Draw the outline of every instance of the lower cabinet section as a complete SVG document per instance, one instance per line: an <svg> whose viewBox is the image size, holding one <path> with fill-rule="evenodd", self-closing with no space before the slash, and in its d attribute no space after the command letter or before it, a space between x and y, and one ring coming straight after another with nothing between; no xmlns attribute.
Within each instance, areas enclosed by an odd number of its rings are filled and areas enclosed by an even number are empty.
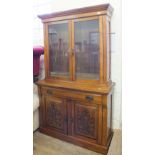
<svg viewBox="0 0 155 155"><path fill-rule="evenodd" d="M71 92L64 90L64 94L59 96L60 91L62 94L62 90L54 89L49 88L49 93L46 92L45 89L48 90L47 88L41 88L40 94L41 98L40 107L40 131L47 134L60 139L73 143L100 153L106 154L111 140L112 134L109 123L109 119L111 114L111 109L107 108L109 103L104 103L104 101L108 101L108 96L101 95L97 96L97 94L87 94L84 98L85 93L77 92ZM77 94L81 93L81 99Z"/></svg>

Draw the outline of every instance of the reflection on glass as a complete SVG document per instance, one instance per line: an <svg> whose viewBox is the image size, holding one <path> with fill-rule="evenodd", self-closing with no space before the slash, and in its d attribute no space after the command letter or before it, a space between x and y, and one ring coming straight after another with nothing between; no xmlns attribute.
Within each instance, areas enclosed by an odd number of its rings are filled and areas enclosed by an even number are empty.
<svg viewBox="0 0 155 155"><path fill-rule="evenodd" d="M68 42L69 38L68 33L68 24L66 23L60 23L62 24L57 24L49 25L48 29L49 37L49 64L50 75L53 76L69 76L69 63L68 46Z"/></svg>
<svg viewBox="0 0 155 155"><path fill-rule="evenodd" d="M82 79L99 79L99 23L97 19L93 20L85 21L79 21L75 22L75 35L74 33L75 39L75 54L76 72L76 77Z"/></svg>

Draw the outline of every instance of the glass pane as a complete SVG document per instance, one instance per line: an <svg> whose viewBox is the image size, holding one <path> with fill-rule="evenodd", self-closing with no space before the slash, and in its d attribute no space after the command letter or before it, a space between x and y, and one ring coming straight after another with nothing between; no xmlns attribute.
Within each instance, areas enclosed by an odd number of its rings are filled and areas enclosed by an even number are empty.
<svg viewBox="0 0 155 155"><path fill-rule="evenodd" d="M76 72L76 77L82 79L99 79L99 23L98 19L94 19L96 20L80 21L75 22L75 54Z"/></svg>
<svg viewBox="0 0 155 155"><path fill-rule="evenodd" d="M49 71L51 76L62 76L64 77L69 76L69 62L68 43L69 39L68 28L68 23L58 23L60 24L55 24L49 25L48 29L49 43Z"/></svg>

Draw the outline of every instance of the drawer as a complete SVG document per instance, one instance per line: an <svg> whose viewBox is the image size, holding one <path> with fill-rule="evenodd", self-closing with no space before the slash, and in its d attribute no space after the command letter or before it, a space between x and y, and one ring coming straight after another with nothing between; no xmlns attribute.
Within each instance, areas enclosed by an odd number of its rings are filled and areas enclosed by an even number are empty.
<svg viewBox="0 0 155 155"><path fill-rule="evenodd" d="M80 100L87 102L93 102L97 104L101 104L102 102L102 95L93 93L87 93L79 91L72 91L63 89L51 88L47 87L43 87L42 90L42 92L44 95L53 96L64 98L69 98L75 100L73 99Z"/></svg>

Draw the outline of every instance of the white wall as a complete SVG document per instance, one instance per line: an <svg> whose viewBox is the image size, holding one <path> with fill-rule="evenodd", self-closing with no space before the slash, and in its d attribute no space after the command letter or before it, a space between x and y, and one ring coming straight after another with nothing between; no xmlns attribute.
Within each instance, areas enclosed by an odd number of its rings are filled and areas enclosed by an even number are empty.
<svg viewBox="0 0 155 155"><path fill-rule="evenodd" d="M37 18L37 15L42 14L49 13L57 11L61 11L71 9L77 8L94 5L102 4L106 3L110 3L114 9L113 15L111 20L112 44L112 52L111 56L112 62L111 60L112 66L111 64L112 70L112 81L116 83L114 90L113 114L113 128L121 128L121 121L122 123L121 117L121 113L122 95L121 90L122 92L121 73L122 60L121 53L121 40L121 0L73 0L75 1L69 0L33 0L33 17L34 21L33 26L33 34L34 32L33 38L34 36L33 43L35 45L43 45L43 27L41 22L39 18Z"/></svg>

